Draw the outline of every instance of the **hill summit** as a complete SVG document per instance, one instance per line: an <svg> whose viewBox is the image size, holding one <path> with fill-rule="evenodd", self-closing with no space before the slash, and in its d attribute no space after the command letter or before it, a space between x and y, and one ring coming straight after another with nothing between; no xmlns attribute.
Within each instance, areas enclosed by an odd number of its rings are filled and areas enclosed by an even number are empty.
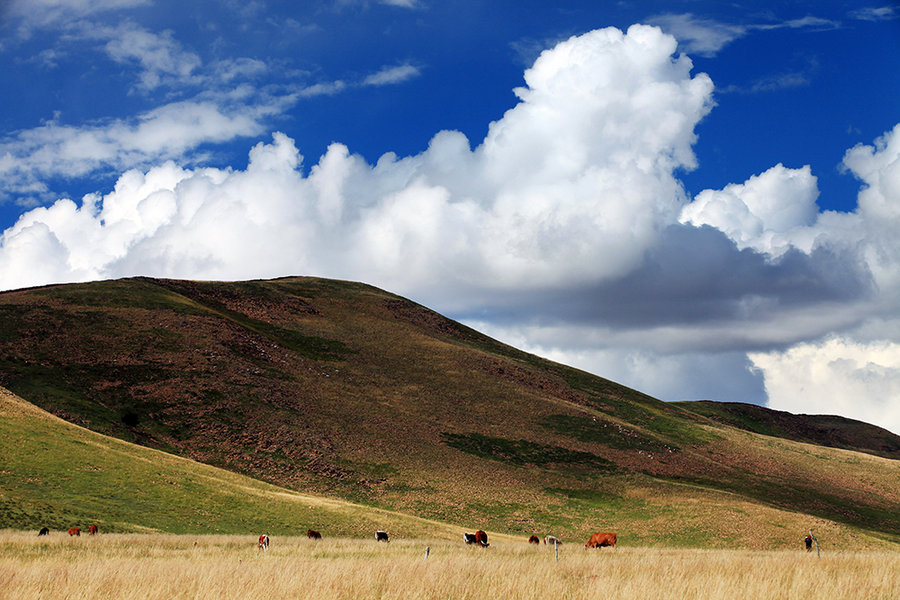
<svg viewBox="0 0 900 600"><path fill-rule="evenodd" d="M66 420L104 434L213 465L300 492L338 498L462 526L511 533L552 533L574 541L596 530L618 529L625 544L775 546L797 544L797 535L814 526L875 543L900 541L900 438L877 427L838 418L822 419L778 413L763 408L713 403L665 403L602 378L516 350L404 298L358 283L299 277L266 281L202 282L141 278L46 287L0 293L0 386Z"/></svg>

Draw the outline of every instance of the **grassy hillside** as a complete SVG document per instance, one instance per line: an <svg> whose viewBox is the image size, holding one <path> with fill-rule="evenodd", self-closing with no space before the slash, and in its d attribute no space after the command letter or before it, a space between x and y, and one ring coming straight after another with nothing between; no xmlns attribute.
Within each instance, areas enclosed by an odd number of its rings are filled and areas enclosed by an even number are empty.
<svg viewBox="0 0 900 600"><path fill-rule="evenodd" d="M513 534L554 533L572 541L600 529L624 530L623 544L768 547L793 547L808 528L823 529L862 545L900 539L900 481L896 451L882 448L881 457L802 443L805 438L781 439L731 426L707 412L661 402L607 380L517 351L398 296L362 284L307 278L232 283L136 279L50 287L0 294L0 385L56 415L100 433L155 448L292 489L459 525ZM871 451L865 440L875 428L856 428L845 446Z"/></svg>
<svg viewBox="0 0 900 600"><path fill-rule="evenodd" d="M459 538L458 528L344 502L288 491L241 475L98 434L65 422L0 388L0 456L4 457L0 471L0 522L2 526L36 530L45 525L55 531L97 524L102 532L226 533L252 535L267 532L273 535L303 535L309 527L318 530L326 537L372 537L375 529L384 528L401 537Z"/></svg>

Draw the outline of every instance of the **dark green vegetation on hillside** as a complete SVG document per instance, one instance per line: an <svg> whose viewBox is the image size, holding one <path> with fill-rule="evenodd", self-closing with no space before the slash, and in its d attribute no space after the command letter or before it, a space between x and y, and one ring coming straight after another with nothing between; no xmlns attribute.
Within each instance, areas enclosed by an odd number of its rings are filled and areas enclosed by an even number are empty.
<svg viewBox="0 0 900 600"><path fill-rule="evenodd" d="M795 543L792 527L804 529L821 520L870 536L900 541L900 438L877 428L844 420L840 447L856 451L847 453L797 442L823 443L813 435L795 435L800 426L775 428L771 410L762 409L727 418L721 405L667 404L609 381L511 348L405 299L363 284L308 278L229 283L136 279L29 289L0 294L0 385L47 411L91 430L217 466L291 489L364 503L459 525L515 533L554 533L576 539L597 528L628 528L624 543L660 543L674 545L779 545Z"/></svg>

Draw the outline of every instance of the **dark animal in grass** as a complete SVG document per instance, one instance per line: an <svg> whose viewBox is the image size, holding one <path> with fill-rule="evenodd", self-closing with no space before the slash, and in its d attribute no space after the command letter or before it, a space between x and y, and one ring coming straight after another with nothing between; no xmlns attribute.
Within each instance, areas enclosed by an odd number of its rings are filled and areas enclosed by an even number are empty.
<svg viewBox="0 0 900 600"><path fill-rule="evenodd" d="M482 547L486 547L489 545L487 541L487 534L483 531L480 530L475 533L463 533L465 544L476 544Z"/></svg>
<svg viewBox="0 0 900 600"><path fill-rule="evenodd" d="M68 530L68 534L71 536L80 536L81 531L80 528L71 528L69 529Z"/></svg>
<svg viewBox="0 0 900 600"><path fill-rule="evenodd" d="M42 536L49 535L49 529L46 527L44 527L39 531L38 536Z"/></svg>
<svg viewBox="0 0 900 600"><path fill-rule="evenodd" d="M318 540L322 538L321 534L317 531L310 529L307 532L307 537L310 539Z"/></svg>
<svg viewBox="0 0 900 600"><path fill-rule="evenodd" d="M383 530L377 530L375 533L375 537L376 541L381 542L381 541L385 542L389 542L389 538L387 532Z"/></svg>
<svg viewBox="0 0 900 600"><path fill-rule="evenodd" d="M617 537L616 533L593 533L585 547L588 548L614 547L617 541Z"/></svg>
<svg viewBox="0 0 900 600"><path fill-rule="evenodd" d="M97 525L93 524L89 526L88 530L90 535L95 535L99 532L98 527Z"/></svg>
<svg viewBox="0 0 900 600"><path fill-rule="evenodd" d="M540 544L540 539L535 535L531 535L529 538L529 544Z"/></svg>

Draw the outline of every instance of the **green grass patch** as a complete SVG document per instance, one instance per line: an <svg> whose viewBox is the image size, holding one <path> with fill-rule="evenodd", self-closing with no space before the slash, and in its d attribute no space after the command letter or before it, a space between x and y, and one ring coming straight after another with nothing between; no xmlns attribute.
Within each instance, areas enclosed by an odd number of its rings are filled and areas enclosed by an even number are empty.
<svg viewBox="0 0 900 600"><path fill-rule="evenodd" d="M593 454L552 445L547 445L525 440L513 440L474 433L465 434L443 433L442 437L445 444L463 452L521 467L529 466L533 467L575 470L598 474L612 473L619 469L613 462Z"/></svg>
<svg viewBox="0 0 900 600"><path fill-rule="evenodd" d="M540 425L553 432L585 442L599 443L611 448L627 450L641 450L649 452L669 452L679 449L672 444L668 444L612 421L596 417L559 414L546 416L540 421Z"/></svg>
<svg viewBox="0 0 900 600"><path fill-rule="evenodd" d="M155 310L168 310L183 314L207 314L204 309L185 301L185 299L148 279L142 278L133 278L110 281L103 281L81 284L74 284L37 289L33 291L35 295L63 301L70 305L102 308L106 310L117 308Z"/></svg>

